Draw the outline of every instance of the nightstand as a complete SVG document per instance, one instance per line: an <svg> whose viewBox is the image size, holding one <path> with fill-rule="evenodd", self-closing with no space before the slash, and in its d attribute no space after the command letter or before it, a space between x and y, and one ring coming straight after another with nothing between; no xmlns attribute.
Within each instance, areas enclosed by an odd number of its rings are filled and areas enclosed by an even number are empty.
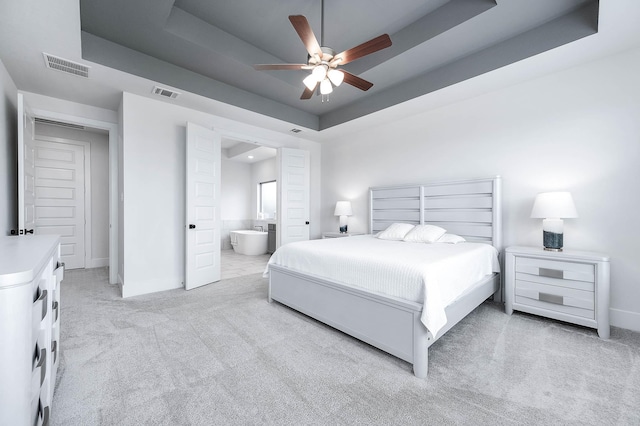
<svg viewBox="0 0 640 426"><path fill-rule="evenodd" d="M606 340L610 336L609 313L609 305L610 269L609 256L597 253L566 250L561 252L546 251L541 248L527 247L508 247L505 251L505 310L510 316L514 310L530 313L597 329L599 337Z"/></svg>
<svg viewBox="0 0 640 426"><path fill-rule="evenodd" d="M355 236L360 235L364 235L364 233L360 232L350 232L346 233L334 232L323 232L322 237L323 239L330 238L338 238Z"/></svg>

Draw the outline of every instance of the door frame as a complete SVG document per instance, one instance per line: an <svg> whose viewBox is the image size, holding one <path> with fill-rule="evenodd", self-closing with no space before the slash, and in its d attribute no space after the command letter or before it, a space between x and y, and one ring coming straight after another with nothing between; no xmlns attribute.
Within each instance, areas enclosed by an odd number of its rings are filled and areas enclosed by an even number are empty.
<svg viewBox="0 0 640 426"><path fill-rule="evenodd" d="M30 108L35 117L75 124L108 131L109 157L109 222L110 226L109 233L109 284L118 284L118 184L118 124L110 122L92 119L73 115L34 108Z"/></svg>
<svg viewBox="0 0 640 426"><path fill-rule="evenodd" d="M34 141L40 141L79 146L83 146L84 150L84 157L83 161L84 165L84 242L85 246L84 255L84 268L91 268L95 267L92 260L92 234L91 230L92 226L92 213L91 204L92 200L91 181L91 145L89 142L48 136L38 136L34 131Z"/></svg>

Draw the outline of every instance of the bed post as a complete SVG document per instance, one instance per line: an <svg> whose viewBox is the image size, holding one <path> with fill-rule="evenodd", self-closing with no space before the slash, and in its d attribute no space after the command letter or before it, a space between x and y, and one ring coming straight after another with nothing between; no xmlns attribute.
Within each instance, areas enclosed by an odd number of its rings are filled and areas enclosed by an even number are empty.
<svg viewBox="0 0 640 426"><path fill-rule="evenodd" d="M429 339L431 335L424 326L421 321L421 311L414 312L413 341L413 372L416 377L422 379L426 379L428 370L428 355Z"/></svg>
<svg viewBox="0 0 640 426"><path fill-rule="evenodd" d="M501 178L498 174L494 179L493 192L492 200L493 198L492 211L493 215L492 230L492 244L498 251L498 255L501 271L504 271L505 266L503 250L502 217L502 182ZM499 279L499 289L494 295L494 301L501 303L504 301L504 274L501 272Z"/></svg>

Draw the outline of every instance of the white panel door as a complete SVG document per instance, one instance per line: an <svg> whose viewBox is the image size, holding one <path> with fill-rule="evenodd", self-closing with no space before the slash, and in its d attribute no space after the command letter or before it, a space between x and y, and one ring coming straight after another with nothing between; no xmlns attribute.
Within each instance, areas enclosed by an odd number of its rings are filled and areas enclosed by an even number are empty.
<svg viewBox="0 0 640 426"><path fill-rule="evenodd" d="M185 289L188 290L220 280L220 251L221 247L220 236L220 180L221 158L221 140L220 135L213 131L192 123L187 123L186 166L186 220Z"/></svg>
<svg viewBox="0 0 640 426"><path fill-rule="evenodd" d="M65 263L65 269L76 269L85 267L85 154L85 147L81 145L36 140L34 154L35 176L35 234L53 234L61 236L61 261Z"/></svg>
<svg viewBox="0 0 640 426"><path fill-rule="evenodd" d="M18 177L18 234L33 233L35 226L34 222L35 178L35 170L33 161L34 155L34 119L29 107L25 103L24 98L22 94L18 94Z"/></svg>
<svg viewBox="0 0 640 426"><path fill-rule="evenodd" d="M280 148L278 152L279 156L280 184L280 192L278 214L279 221L278 228L278 238L277 245L281 246L290 242L308 240L309 238L310 158L308 151L288 148Z"/></svg>

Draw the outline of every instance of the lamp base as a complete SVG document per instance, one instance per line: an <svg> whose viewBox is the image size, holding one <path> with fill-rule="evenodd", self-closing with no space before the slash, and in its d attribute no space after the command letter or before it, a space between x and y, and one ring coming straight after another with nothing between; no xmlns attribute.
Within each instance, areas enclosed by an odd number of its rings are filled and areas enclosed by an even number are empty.
<svg viewBox="0 0 640 426"><path fill-rule="evenodd" d="M543 230L543 240L544 250L550 251L561 252L563 247L563 233L556 233Z"/></svg>
<svg viewBox="0 0 640 426"><path fill-rule="evenodd" d="M347 233L347 225L343 225L345 226L340 226L339 230L341 234L342 233Z"/></svg>

